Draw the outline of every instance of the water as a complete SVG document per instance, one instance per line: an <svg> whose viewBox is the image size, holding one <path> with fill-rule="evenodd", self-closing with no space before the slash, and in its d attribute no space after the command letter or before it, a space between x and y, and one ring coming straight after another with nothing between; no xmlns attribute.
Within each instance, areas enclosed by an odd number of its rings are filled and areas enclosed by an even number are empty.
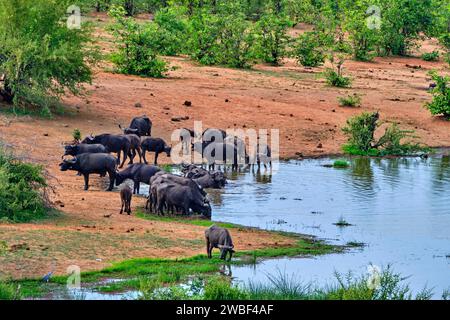
<svg viewBox="0 0 450 320"><path fill-rule="evenodd" d="M346 169L327 168L323 165L333 163L333 159L294 161L280 164L278 172L272 176L262 173L248 172L234 176L225 190L210 192L213 208L213 220L228 222L265 229L289 231L306 234L311 234L337 244L344 244L353 241L366 243L366 247L344 254L335 254L312 258L285 258L264 261L254 267L233 267L233 277L242 282L253 281L265 282L267 273L283 272L296 275L304 281L322 285L332 283L334 270L343 273L351 271L358 275L366 272L369 263L382 267L392 264L395 271L409 277L406 281L416 292L426 286L434 289L437 298L450 284L450 155L439 155L428 159L414 158L386 159L373 159L361 158L349 159L351 166ZM341 217L354 226L342 228L334 225Z"/></svg>

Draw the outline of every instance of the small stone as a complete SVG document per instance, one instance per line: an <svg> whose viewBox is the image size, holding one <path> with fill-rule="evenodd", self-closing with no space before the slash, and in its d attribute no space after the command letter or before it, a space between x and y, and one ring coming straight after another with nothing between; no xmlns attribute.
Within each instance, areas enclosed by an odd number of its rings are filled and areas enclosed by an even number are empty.
<svg viewBox="0 0 450 320"><path fill-rule="evenodd" d="M318 150L319 149L323 148L322 142L321 144L320 142L317 146Z"/></svg>
<svg viewBox="0 0 450 320"><path fill-rule="evenodd" d="M135 108L142 108L142 104L138 102L137 104L136 102L135 106L134 104Z"/></svg>
<svg viewBox="0 0 450 320"><path fill-rule="evenodd" d="M192 106L192 102L187 100L184 102L184 105L187 107L191 107Z"/></svg>

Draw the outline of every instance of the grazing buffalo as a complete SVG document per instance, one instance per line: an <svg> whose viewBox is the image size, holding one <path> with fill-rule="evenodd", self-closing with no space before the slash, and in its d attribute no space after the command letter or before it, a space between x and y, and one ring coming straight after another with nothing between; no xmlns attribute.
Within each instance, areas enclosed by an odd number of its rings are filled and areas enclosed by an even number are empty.
<svg viewBox="0 0 450 320"><path fill-rule="evenodd" d="M212 252L213 248L219 248L221 252L220 258L225 261L228 253L229 253L229 262L231 259L234 252L235 254L233 242L230 234L228 230L224 228L219 227L215 225L213 225L205 231L205 234L208 258L212 258Z"/></svg>
<svg viewBox="0 0 450 320"><path fill-rule="evenodd" d="M72 156L74 157L80 154L87 153L109 153L108 149L104 146L100 144L80 144L76 145L69 145L65 146L65 152L63 157L66 156Z"/></svg>
<svg viewBox="0 0 450 320"><path fill-rule="evenodd" d="M130 151L128 155L130 159L130 160L129 164L133 164L134 160L137 154L139 157L139 162L142 163L142 155L141 142L140 137L135 134L126 134L125 137L127 137L130 141Z"/></svg>
<svg viewBox="0 0 450 320"><path fill-rule="evenodd" d="M137 117L133 119L129 127L124 129L120 124L119 128L123 130L124 134L135 134L139 136L140 137L147 136L151 136L152 126L152 121L145 115L141 117Z"/></svg>
<svg viewBox="0 0 450 320"><path fill-rule="evenodd" d="M116 184L117 186L121 184L128 179L133 180L134 186L133 193L137 195L140 191L140 183L144 183L150 185L150 179L157 173L162 170L157 167L141 164L131 164L124 170L116 174Z"/></svg>
<svg viewBox="0 0 450 320"><path fill-rule="evenodd" d="M101 144L107 148L109 152L113 153L117 153L117 157L118 165L120 162L122 152L124 156L122 163L119 168L123 168L123 167L131 149L131 144L130 139L123 135L101 134L103 135L91 136L86 138L81 142L84 144Z"/></svg>
<svg viewBox="0 0 450 320"><path fill-rule="evenodd" d="M148 200L145 208L159 214L164 214L164 207L173 212L181 210L183 214L189 214L191 209L194 212L199 213L207 217L211 217L211 208L206 196L206 192L195 182L191 179L165 173L161 171L154 175L150 180L151 187Z"/></svg>
<svg viewBox="0 0 450 320"><path fill-rule="evenodd" d="M163 213L164 204L169 208L180 209L184 215L189 215L191 212L200 214L206 217L211 217L211 207L209 203L201 193L198 188L193 188L174 183L161 184L165 187L157 190L158 212Z"/></svg>
<svg viewBox="0 0 450 320"><path fill-rule="evenodd" d="M143 155L144 163L148 163L146 159L146 152L155 152L155 157L154 164L157 165L157 162L159 154L164 153L169 157L170 157L172 148L167 145L163 139L157 138L147 137L149 138L144 138L141 143L141 146Z"/></svg>
<svg viewBox="0 0 450 320"><path fill-rule="evenodd" d="M126 186L123 187L120 192L121 200L121 209L120 214L123 214L124 210L128 215L131 215L131 204L133 193L130 187L126 185Z"/></svg>
<svg viewBox="0 0 450 320"><path fill-rule="evenodd" d="M117 165L116 158L111 155L102 153L98 153L94 154L85 153L77 156L71 160L64 160L60 165L60 170L63 171L69 171L67 170L77 171L84 176L85 184L85 190L89 190L89 174L99 174L104 177L108 173L110 180L110 184L107 190L110 191L113 189L116 176Z"/></svg>

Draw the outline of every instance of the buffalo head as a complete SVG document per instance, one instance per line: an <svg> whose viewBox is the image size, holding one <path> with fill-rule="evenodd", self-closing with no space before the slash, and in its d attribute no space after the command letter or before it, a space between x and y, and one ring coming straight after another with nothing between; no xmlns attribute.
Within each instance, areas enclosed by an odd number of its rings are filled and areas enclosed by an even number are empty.
<svg viewBox="0 0 450 320"><path fill-rule="evenodd" d="M67 171L73 168L73 167L77 162L77 158L74 158L70 160L63 160L63 161L59 166L61 171Z"/></svg>

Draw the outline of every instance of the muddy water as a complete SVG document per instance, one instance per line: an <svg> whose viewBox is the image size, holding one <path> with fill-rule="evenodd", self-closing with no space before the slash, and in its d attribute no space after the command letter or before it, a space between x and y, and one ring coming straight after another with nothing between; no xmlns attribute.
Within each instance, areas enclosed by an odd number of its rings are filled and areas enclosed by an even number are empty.
<svg viewBox="0 0 450 320"><path fill-rule="evenodd" d="M280 164L279 170L274 175L249 171L234 176L225 190L210 193L213 204L213 220L229 222L266 229L289 231L314 235L334 243L343 244L354 241L367 244L364 248L345 254L329 255L312 259L278 259L265 261L253 267L233 267L233 275L239 281L267 281L266 274L280 272L293 274L305 282L312 281L318 285L333 283L333 271L344 272L353 271L357 274L366 273L369 263L382 267L391 264L395 270L409 277L406 282L416 291L426 286L434 289L437 297L450 286L450 155L436 155L430 158L372 159L362 158L348 159L350 167L346 169L325 168L335 159L294 161ZM334 224L342 217L353 226L339 227Z"/></svg>

